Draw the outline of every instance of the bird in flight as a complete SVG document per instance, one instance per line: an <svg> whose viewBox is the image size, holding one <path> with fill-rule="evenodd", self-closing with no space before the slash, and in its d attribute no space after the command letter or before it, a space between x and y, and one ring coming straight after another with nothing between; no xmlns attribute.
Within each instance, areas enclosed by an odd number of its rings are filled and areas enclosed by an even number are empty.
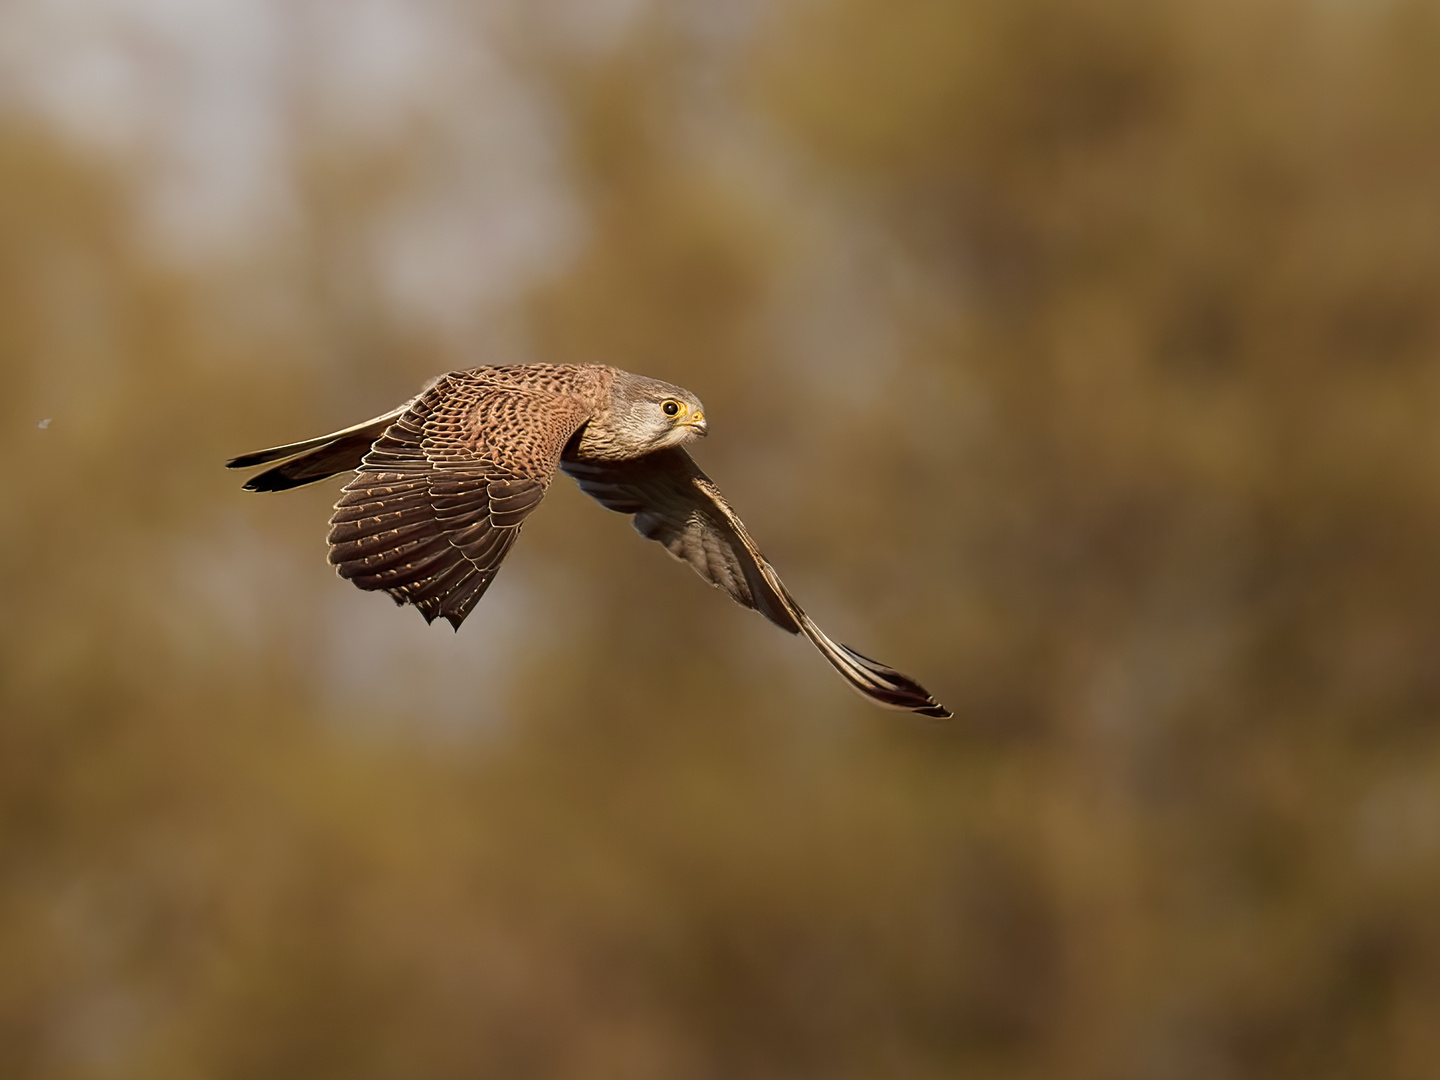
<svg viewBox="0 0 1440 1080"><path fill-rule="evenodd" d="M353 470L330 520L329 560L342 576L364 590L384 590L398 603L416 606L429 622L442 615L457 630L489 586L529 514L540 502L558 466L606 508L634 516L634 527L737 601L790 633L803 633L856 691L882 706L944 718L953 715L913 679L828 638L797 604L724 497L683 447L708 431L703 408L696 395L673 385L602 365L487 366L443 375L405 404L371 420L324 436L235 457L226 466L237 469L277 463L243 485L251 491L280 491Z"/></svg>

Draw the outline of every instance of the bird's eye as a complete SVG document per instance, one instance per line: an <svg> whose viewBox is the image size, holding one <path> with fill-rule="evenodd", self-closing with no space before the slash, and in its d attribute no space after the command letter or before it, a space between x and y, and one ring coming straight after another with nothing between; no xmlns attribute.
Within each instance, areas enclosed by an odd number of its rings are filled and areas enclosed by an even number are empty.
<svg viewBox="0 0 1440 1080"><path fill-rule="evenodd" d="M673 400L666 400L662 406L662 410L666 416L676 416L681 410L682 406L677 402Z"/></svg>

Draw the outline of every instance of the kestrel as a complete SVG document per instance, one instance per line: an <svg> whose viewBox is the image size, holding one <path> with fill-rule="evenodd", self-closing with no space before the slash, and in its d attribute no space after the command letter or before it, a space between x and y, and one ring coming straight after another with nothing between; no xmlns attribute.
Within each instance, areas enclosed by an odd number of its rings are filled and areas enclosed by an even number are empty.
<svg viewBox="0 0 1440 1080"><path fill-rule="evenodd" d="M804 633L854 689L881 705L946 719L952 714L913 679L828 638L796 603L725 498L683 447L708 431L702 403L683 388L600 365L485 366L443 375L410 401L370 421L313 439L242 455L226 463L232 469L281 462L244 484L251 491L280 491L354 470L330 520L329 561L361 590L385 590L398 603L417 606L428 622L443 615L457 630L494 578L525 520L540 502L558 466L606 508L634 516L634 527L742 605L752 608L789 633Z"/></svg>

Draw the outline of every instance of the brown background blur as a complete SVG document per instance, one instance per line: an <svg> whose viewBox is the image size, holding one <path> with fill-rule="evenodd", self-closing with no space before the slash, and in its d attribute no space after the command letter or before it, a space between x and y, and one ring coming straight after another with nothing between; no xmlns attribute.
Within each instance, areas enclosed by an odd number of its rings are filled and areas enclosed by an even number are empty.
<svg viewBox="0 0 1440 1080"><path fill-rule="evenodd" d="M1432 2L1237 0L695 2L13 3L0 13L0 1070L10 1080L370 1078L1420 1078L1440 1076L1440 13ZM705 400L713 434L696 450L808 609L839 638L914 673L958 713L949 725L875 710L853 696L810 648L736 608L561 478L481 607L458 635L338 580L322 543L337 482L268 498L241 492L228 455L337 428L387 409L447 368L543 360L612 363L688 386Z"/></svg>

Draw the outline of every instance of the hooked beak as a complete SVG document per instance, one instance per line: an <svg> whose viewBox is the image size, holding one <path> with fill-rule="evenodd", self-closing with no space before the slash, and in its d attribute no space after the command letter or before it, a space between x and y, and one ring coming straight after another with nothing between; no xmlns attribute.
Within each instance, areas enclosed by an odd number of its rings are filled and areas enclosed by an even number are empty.
<svg viewBox="0 0 1440 1080"><path fill-rule="evenodd" d="M686 422L686 426L690 427L699 435L703 437L708 434L708 424L702 412L696 410Z"/></svg>

